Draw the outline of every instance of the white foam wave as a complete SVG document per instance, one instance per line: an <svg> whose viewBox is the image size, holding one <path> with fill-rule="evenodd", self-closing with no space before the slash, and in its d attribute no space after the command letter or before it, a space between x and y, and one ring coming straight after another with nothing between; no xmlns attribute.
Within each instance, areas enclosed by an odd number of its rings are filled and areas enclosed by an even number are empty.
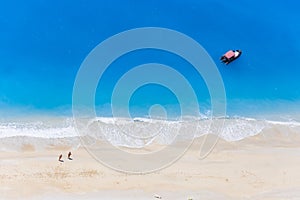
<svg viewBox="0 0 300 200"><path fill-rule="evenodd" d="M262 132L262 131L267 125L268 124L264 121L257 120L250 118L233 118L229 119L226 119L224 125L223 130L219 136L228 141L235 141L243 139L247 137L253 136L258 134Z"/></svg>
<svg viewBox="0 0 300 200"><path fill-rule="evenodd" d="M62 119L58 119L48 118L50 119L46 119L40 120L38 119L26 121L19 121L1 122L0 125L0 138L12 137L19 136L29 137L50 138L57 138L74 137L78 136L76 133L75 128L73 124L73 120L70 118Z"/></svg>
<svg viewBox="0 0 300 200"><path fill-rule="evenodd" d="M162 144L171 144L179 134L181 139L191 138L191 136L198 137L208 133L217 134L222 138L228 141L234 141L239 140L262 133L266 130L282 131L286 133L300 133L300 123L293 121L286 121L288 122L260 120L249 118L236 117L232 118L204 119L190 118L183 120L178 120L170 121L158 119L144 118L136 118L132 119L120 118L104 118L102 117L89 120L84 130L86 134L95 139L110 141L114 145L118 146L137 147L142 147L154 142ZM77 132L72 118L48 118L44 119L33 119L26 121L12 121L0 122L0 138L17 137L31 137L48 139L59 138L70 138L79 136ZM224 125L220 133L216 132L212 124Z"/></svg>

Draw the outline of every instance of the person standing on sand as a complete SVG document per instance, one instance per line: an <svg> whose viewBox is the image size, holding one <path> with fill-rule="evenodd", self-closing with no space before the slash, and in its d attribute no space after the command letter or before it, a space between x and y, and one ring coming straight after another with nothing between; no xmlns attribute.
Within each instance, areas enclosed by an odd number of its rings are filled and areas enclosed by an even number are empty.
<svg viewBox="0 0 300 200"><path fill-rule="evenodd" d="M63 162L62 158L62 154L60 154L59 157L58 161Z"/></svg>
<svg viewBox="0 0 300 200"><path fill-rule="evenodd" d="M72 155L70 151L68 154L68 159L71 160L72 160L71 155Z"/></svg>

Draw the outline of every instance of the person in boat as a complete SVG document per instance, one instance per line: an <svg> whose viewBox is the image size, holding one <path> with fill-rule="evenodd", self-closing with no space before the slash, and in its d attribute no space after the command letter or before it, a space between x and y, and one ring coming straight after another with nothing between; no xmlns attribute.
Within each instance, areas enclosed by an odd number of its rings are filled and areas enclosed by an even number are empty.
<svg viewBox="0 0 300 200"><path fill-rule="evenodd" d="M222 56L221 56L220 60L227 65L228 64L236 59L241 55L242 51L240 50L230 50L227 52Z"/></svg>

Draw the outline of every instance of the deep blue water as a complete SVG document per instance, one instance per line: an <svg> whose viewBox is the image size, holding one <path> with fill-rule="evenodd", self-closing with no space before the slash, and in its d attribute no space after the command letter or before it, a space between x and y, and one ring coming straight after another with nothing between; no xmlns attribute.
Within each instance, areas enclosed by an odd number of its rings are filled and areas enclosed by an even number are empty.
<svg viewBox="0 0 300 200"><path fill-rule="evenodd" d="M73 84L78 70L82 62L89 52L102 41L115 34L129 29L141 27L162 27L177 30L189 36L201 44L211 56L216 63L224 81L227 97L228 111L229 115L244 115L258 113L270 112L279 114L283 112L296 113L300 110L300 65L298 61L300 53L300 15L298 11L300 3L296 1L241 1L231 2L220 0L198 1L199 0L151 1L116 0L104 1L73 1L12 1L2 2L0 8L0 109L7 111L7 108L21 112L25 108L30 110L48 112L67 110L71 109ZM208 105L209 97L204 83L191 67L182 59L167 52L152 50L146 50L131 53L116 60L103 78L101 91L97 91L96 100L97 105L104 107L110 103L110 97L113 86L121 75L132 67L141 64L151 62L164 63L177 69L188 78L197 93L198 98L201 105ZM131 100L132 106L143 110L156 103L177 108L178 101L167 89L155 85L142 87L135 93ZM229 49L243 49L243 55L228 66L221 65L218 57Z"/></svg>

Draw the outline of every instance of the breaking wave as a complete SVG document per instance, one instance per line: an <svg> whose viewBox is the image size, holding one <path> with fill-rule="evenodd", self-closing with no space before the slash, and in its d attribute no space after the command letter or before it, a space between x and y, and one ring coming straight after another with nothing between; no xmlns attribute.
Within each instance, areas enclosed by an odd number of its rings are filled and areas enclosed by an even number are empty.
<svg viewBox="0 0 300 200"><path fill-rule="evenodd" d="M288 136L289 134L300 133L300 123L295 121L276 121L260 120L251 118L233 117L235 118L211 119L190 119L171 121L157 119L141 118L128 119L122 118L98 118L90 120L86 119L88 126L84 127L85 132L81 136L88 136L94 140L107 140L114 145L138 148L148 145L154 142L161 144L167 144L172 143L178 134L196 137L196 138L206 134L217 134L226 141L234 141L241 140L248 137L269 132L281 132ZM48 144L55 145L55 143L73 145L78 146L80 142L78 133L73 118L54 118L49 118L26 120L4 121L0 121L0 141L11 141L12 145L18 146L19 143L30 143L29 138L41 139ZM220 133L216 133L211 126L213 119L215 123L224 124L223 128Z"/></svg>

